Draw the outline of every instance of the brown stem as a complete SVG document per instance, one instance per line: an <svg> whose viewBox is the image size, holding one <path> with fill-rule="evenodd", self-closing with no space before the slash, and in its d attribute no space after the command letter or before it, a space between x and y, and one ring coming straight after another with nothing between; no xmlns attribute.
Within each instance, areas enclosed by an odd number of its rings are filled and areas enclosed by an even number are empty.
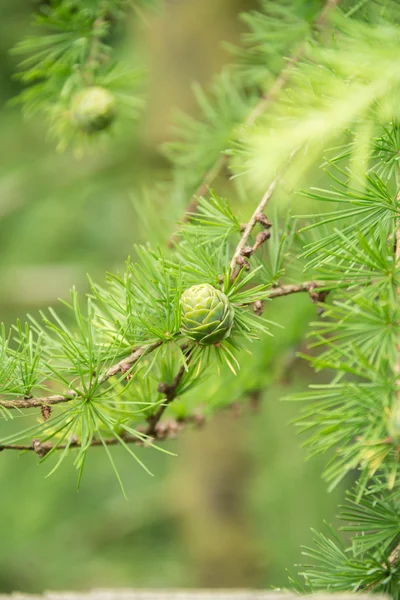
<svg viewBox="0 0 400 600"><path fill-rule="evenodd" d="M289 165L292 159L298 150L297 147L291 154L287 162L280 170L269 186L247 224L238 245L237 246L231 261L230 265L232 273L233 273L240 257L241 257L251 234L258 220L260 215L262 215L266 205L273 195L276 188L284 172Z"/></svg>
<svg viewBox="0 0 400 600"><path fill-rule="evenodd" d="M280 73L267 93L264 94L250 113L244 123L244 129L254 124L257 120L275 101L288 82L293 69L300 61L303 57L307 48L307 44L303 42L288 59L287 64ZM190 218L190 214L196 211L198 204L198 199L202 196L207 193L209 187L218 176L227 164L229 158L227 154L221 154L217 160L207 172L200 184L192 196L182 220L185 224ZM312 30L320 32L327 23L330 12L339 4L340 0L327 0L326 3L319 16L315 21ZM176 240L176 234L174 234L169 243L172 246Z"/></svg>
<svg viewBox="0 0 400 600"><path fill-rule="evenodd" d="M18 399L12 400L0 400L0 405L8 410L17 409L23 409L47 407L71 401L83 395L83 389L79 393L75 392L68 394L58 394L41 398ZM148 344L135 349L128 357L120 361L108 369L99 380L100 385L104 383L109 379L114 376L125 373L145 355L151 353L163 344L163 341L159 341L152 344ZM319 281L310 281L297 284L285 284L271 289L268 295L270 299L289 295L294 293L305 292L311 293L318 288L323 287L324 283ZM170 387L162 387L160 391L164 392L167 400L167 404L175 398L168 401L168 399L175 391L184 373L184 368L181 368ZM155 423L159 422L165 410L166 405L159 407L160 414ZM166 386L166 384L160 384L160 386ZM188 347L184 347L184 352L187 348Z"/></svg>
<svg viewBox="0 0 400 600"><path fill-rule="evenodd" d="M33 408L54 405L68 402L84 395L83 389L76 392L72 392L63 395L59 394L41 398L20 399L12 400L0 400L0 405L8 410L17 409ZM148 344L135 349L128 357L120 361L108 369L98 380L99 385L104 383L112 377L121 373L125 373L145 355L152 352L163 344L163 341L158 341L152 344Z"/></svg>
<svg viewBox="0 0 400 600"><path fill-rule="evenodd" d="M83 394L83 390L79 393L75 392L68 394L62 394L39 398L20 399L10 400L0 400L0 405L9 410L16 409L23 409L47 407L71 401L79 397ZM100 384L104 383L110 378L119 374L125 373L145 355L152 352L162 345L163 341L159 341L152 344L145 345L136 349L126 358L120 361L108 369L99 380ZM310 281L297 284L285 284L272 289L267 296L271 299L301 292L307 292L311 293L318 288L323 287L323 282L315 281ZM184 369L181 368L171 385L167 388L165 387L160 390L166 394L168 404L168 394L171 395L176 389L184 373ZM166 406L163 405L160 409L160 415L155 422L156 423L160 420L165 410ZM160 384L161 387L167 384Z"/></svg>
<svg viewBox="0 0 400 600"><path fill-rule="evenodd" d="M149 419L147 428L143 427L138 427L138 436L125 433L120 435L124 443L145 446L147 441L143 439L143 435L148 436L152 441L164 441L168 439L176 438L177 435L186 425L191 424L197 428L201 428L205 422L204 416L200 414L195 414L175 419L171 419L161 422L160 421L169 403L172 402L175 396L172 390L176 391L179 383L186 369L182 368L178 373L170 387L171 391L167 397L167 402L161 406L153 416ZM55 447L49 442L41 443L38 439L34 439L31 445L11 444L0 445L0 452L4 450L26 451L35 452L41 459ZM249 399L249 405L252 412L257 412L261 399L261 388L248 393ZM112 446L119 445L121 441L117 438L106 439L108 440L93 439L90 445L91 447ZM80 448L81 444L77 439L69 444L60 444L55 450L73 449ZM237 412L237 403L233 402L222 409Z"/></svg>
<svg viewBox="0 0 400 600"><path fill-rule="evenodd" d="M155 424L154 429L151 436L153 440L162 441L176 436L176 434L185 424L192 423L198 426L202 425L202 420L195 416L190 416L186 418L171 420L163 426L159 423ZM100 447L105 445L110 446L119 445L121 438L126 444L142 445L146 445L146 440L143 439L143 434L147 435L145 429L141 430L138 427L138 436L125 434L119 435L120 439L116 438L112 438L104 440L97 439L93 439L90 444L91 447ZM0 452L4 450L29 451L33 451L42 458L51 451L54 445L48 442L41 443L38 439L34 439L31 445L11 444L0 445ZM69 444L61 444L55 449L60 450L64 450L67 448L74 449L82 447L81 444L77 439Z"/></svg>
<svg viewBox="0 0 400 600"><path fill-rule="evenodd" d="M178 387L186 370L186 366L182 365L179 370L172 383L173 384L160 383L157 390L165 394L165 400L161 406L157 409L155 413L148 418L148 427L145 433L152 438L156 432L157 427L166 409L173 401L176 398ZM187 350L187 345L181 348L185 354L185 358L187 363L189 362L192 349Z"/></svg>
<svg viewBox="0 0 400 600"><path fill-rule="evenodd" d="M289 295L294 293L305 292L311 293L325 285L323 282L317 281L311 281L298 284L285 284L278 287L272 289L268 294L268 298L275 298Z"/></svg>
<svg viewBox="0 0 400 600"><path fill-rule="evenodd" d="M400 560L400 542L391 553L388 560L390 565L393 566Z"/></svg>

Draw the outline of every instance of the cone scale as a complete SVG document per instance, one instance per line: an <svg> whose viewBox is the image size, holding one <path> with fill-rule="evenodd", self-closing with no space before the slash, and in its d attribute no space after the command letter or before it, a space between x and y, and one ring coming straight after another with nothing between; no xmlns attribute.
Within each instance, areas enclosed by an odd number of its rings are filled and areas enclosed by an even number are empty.
<svg viewBox="0 0 400 600"><path fill-rule="evenodd" d="M181 331L190 339L197 342L201 345L210 345L219 343L230 335L234 320L234 309L226 295L209 284L202 284L193 286L185 291L181 297Z"/></svg>

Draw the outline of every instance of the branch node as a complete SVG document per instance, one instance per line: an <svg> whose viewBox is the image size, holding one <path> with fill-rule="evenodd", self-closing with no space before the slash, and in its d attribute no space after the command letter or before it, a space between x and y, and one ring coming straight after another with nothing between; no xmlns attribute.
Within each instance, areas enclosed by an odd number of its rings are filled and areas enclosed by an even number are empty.
<svg viewBox="0 0 400 600"><path fill-rule="evenodd" d="M258 316L262 316L262 315L264 311L264 305L263 301L259 300L258 300L254 303L253 307L254 313Z"/></svg>
<svg viewBox="0 0 400 600"><path fill-rule="evenodd" d="M262 225L265 229L270 229L272 226L272 222L268 219L264 213L258 213L256 216L256 222L257 222Z"/></svg>
<svg viewBox="0 0 400 600"><path fill-rule="evenodd" d="M249 246L246 246L242 249L241 254L241 255L247 258L250 258L254 250L253 251L253 247Z"/></svg>
<svg viewBox="0 0 400 600"><path fill-rule="evenodd" d="M241 267L244 268L245 271L249 271L250 269L250 265L245 259L243 256L238 256L236 260L236 262L240 268Z"/></svg>
<svg viewBox="0 0 400 600"><path fill-rule="evenodd" d="M45 422L50 418L52 413L51 406L47 405L42 405L41 407L41 411L43 419Z"/></svg>
<svg viewBox="0 0 400 600"><path fill-rule="evenodd" d="M263 230L257 234L255 243L252 249L253 254L265 241L266 241L271 238L271 234L269 230Z"/></svg>
<svg viewBox="0 0 400 600"><path fill-rule="evenodd" d="M32 441L32 445L33 449L37 455L41 458L45 458L43 457L47 455L51 448L47 448L44 444L43 445L39 439L33 439Z"/></svg>
<svg viewBox="0 0 400 600"><path fill-rule="evenodd" d="M158 384L157 389L158 392L163 394L167 394L170 389L170 385L165 382L162 382Z"/></svg>

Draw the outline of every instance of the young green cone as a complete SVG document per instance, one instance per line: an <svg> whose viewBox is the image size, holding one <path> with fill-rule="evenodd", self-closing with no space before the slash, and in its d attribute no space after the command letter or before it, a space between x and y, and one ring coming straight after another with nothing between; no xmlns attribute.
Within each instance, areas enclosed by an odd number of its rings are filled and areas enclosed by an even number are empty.
<svg viewBox="0 0 400 600"><path fill-rule="evenodd" d="M209 284L202 284L193 286L185 291L181 297L181 327L182 331L188 337L202 345L209 345L218 343L230 335L234 319L234 309L226 295Z"/></svg>
<svg viewBox="0 0 400 600"><path fill-rule="evenodd" d="M87 133L92 133L103 130L109 126L114 119L116 114L116 104L115 97L107 90L101 87L92 86L87 88L80 92L74 97L72 105L72 118L75 124Z"/></svg>

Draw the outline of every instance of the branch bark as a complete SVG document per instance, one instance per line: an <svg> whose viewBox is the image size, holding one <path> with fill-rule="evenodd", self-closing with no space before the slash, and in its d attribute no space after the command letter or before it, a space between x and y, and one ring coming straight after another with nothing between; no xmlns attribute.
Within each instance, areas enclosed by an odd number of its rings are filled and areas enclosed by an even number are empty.
<svg viewBox="0 0 400 600"><path fill-rule="evenodd" d="M283 174L286 170L294 156L297 153L298 149L297 147L291 154L286 164L281 169L273 180L256 208L247 225L237 246L231 261L230 266L232 273L234 272L235 268L239 261L239 258L242 256L249 238L258 220L262 221L263 212L268 202L272 197L279 182Z"/></svg>
<svg viewBox="0 0 400 600"><path fill-rule="evenodd" d="M167 408L173 401L177 395L179 385L186 370L185 365L182 365L179 370L172 383L173 384L164 383L160 383L157 390L165 394L165 402L159 407L155 413L148 418L148 426L145 434L153 438L157 431L157 427ZM183 349L188 365L192 349L187 350L188 346L186 344Z"/></svg>
<svg viewBox="0 0 400 600"><path fill-rule="evenodd" d="M8 410L17 409L33 408L46 406L50 406L68 402L84 395L84 391L80 390L77 392L71 392L63 395L58 394L47 397L10 400L0 400L0 405ZM116 375L128 372L132 366L138 362L144 355L152 352L162 345L164 341L158 341L152 344L147 344L133 350L131 354L126 358L120 361L108 369L99 379L99 384L102 384L112 377Z"/></svg>
<svg viewBox="0 0 400 600"><path fill-rule="evenodd" d="M325 286L324 282L318 281L310 281L297 284L285 284L278 287L272 289L268 295L271 299L288 295L301 292L305 292L312 293Z"/></svg>
<svg viewBox="0 0 400 600"><path fill-rule="evenodd" d="M0 400L0 405L9 410L20 409L41 408L69 402L80 397L79 393L74 392L69 394L62 394L39 398L7 400ZM159 341L152 344L145 345L135 349L128 357L120 361L108 369L100 380L101 383L104 383L110 378L119 374L127 373L133 365L137 363L143 356L152 352L162 345L164 341ZM268 296L271 299L285 296L296 293L303 292L311 293L319 288L324 286L324 282L314 281L310 281L297 284L284 284L276 288L272 288ZM161 392L165 393L167 402L158 409L158 414L149 419L149 428L152 421L154 427L160 420L168 404L175 398L177 388L185 372L185 368L181 367L171 386L161 382L159 389ZM145 432L151 436L152 430ZM27 449L24 445L23 449Z"/></svg>
<svg viewBox="0 0 400 600"><path fill-rule="evenodd" d="M195 416L191 416L183 419L170 419L166 424L155 423L151 433L152 440L157 441L162 441L176 437L176 435L186 424L193 423L198 426L202 425L203 420ZM14 450L22 452L27 451L34 452L42 458L55 446L49 442L41 443L38 439L34 439L31 445L11 444L0 445L0 452L4 450ZM104 447L104 444L108 446L115 446L120 444L121 438L125 443L143 446L147 444L140 435L136 436L129 434L122 434L119 438L112 438L104 440L97 439L93 439L90 444L91 447ZM77 440L68 445L69 449L81 448L81 443ZM148 429L142 427L138 429L138 434L147 434ZM57 446L57 450L65 450L68 446L65 444Z"/></svg>

